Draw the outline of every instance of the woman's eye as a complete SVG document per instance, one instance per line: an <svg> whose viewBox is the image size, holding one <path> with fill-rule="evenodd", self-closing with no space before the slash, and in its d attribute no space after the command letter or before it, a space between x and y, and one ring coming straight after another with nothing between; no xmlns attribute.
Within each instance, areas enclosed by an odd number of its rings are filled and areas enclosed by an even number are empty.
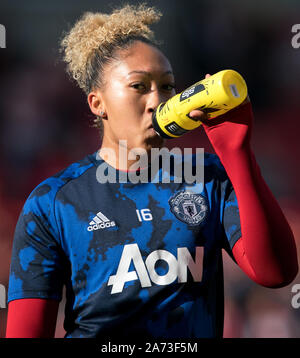
<svg viewBox="0 0 300 358"><path fill-rule="evenodd" d="M175 89L175 84L166 84L162 86L163 88L164 89L168 91L173 91L171 90Z"/></svg>
<svg viewBox="0 0 300 358"><path fill-rule="evenodd" d="M146 91L147 89L147 85L143 83L135 83L131 85L131 87L139 91ZM163 90L171 92L175 87L175 84L169 83L171 84L166 84L162 85L162 88Z"/></svg>
<svg viewBox="0 0 300 358"><path fill-rule="evenodd" d="M137 83L130 86L138 90L145 90L146 88L146 86L142 83Z"/></svg>

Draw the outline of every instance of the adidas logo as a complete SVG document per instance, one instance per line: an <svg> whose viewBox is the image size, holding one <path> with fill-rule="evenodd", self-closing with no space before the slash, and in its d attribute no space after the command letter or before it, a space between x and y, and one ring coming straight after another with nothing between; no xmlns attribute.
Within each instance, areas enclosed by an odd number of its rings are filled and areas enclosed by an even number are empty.
<svg viewBox="0 0 300 358"><path fill-rule="evenodd" d="M89 224L88 228L86 229L89 231L93 231L106 228L115 226L115 222L114 221L110 221L105 215L100 212L97 213L97 214Z"/></svg>

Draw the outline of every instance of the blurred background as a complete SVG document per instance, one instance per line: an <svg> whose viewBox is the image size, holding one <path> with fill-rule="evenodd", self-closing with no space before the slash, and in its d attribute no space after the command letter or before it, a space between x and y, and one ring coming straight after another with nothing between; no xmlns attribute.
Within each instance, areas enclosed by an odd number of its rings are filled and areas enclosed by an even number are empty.
<svg viewBox="0 0 300 358"><path fill-rule="evenodd" d="M209 0L188 1L174 0L151 1L147 4L157 6L164 14L160 22L153 26L157 38L164 42L163 49L172 64L176 79L178 92L203 78L207 72L211 74L230 67L241 73L247 82L255 116L252 146L264 177L280 204L294 232L299 253L300 243L300 148L299 144L300 120L300 49L292 47L292 26L300 22L300 2L296 0L227 0L223 1ZM11 250L15 224L24 203L30 193L40 182L73 162L98 149L101 144L97 130L91 127L92 119L84 94L67 76L58 49L58 45L64 31L68 30L79 16L86 11L110 12L114 7L121 5L123 1L86 0L80 1L53 0L49 2L33 1L14 1L0 0L0 23L6 27L6 48L0 48L0 284L7 288ZM293 284L300 283L300 275L288 287L274 290L261 287L250 281L224 252L225 298L225 318L224 337L300 337L300 309L293 308L291 304ZM169 141L168 146L204 147L207 152L213 152L201 128L177 140ZM63 337L64 299L61 303L57 326L56 337ZM7 308L0 308L0 338L5 335ZM128 0L127 3L135 4L141 2Z"/></svg>

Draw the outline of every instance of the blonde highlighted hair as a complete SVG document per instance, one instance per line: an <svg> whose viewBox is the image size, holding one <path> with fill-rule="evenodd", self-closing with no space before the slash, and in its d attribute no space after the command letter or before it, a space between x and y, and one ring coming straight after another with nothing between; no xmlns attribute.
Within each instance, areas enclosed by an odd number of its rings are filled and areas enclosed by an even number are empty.
<svg viewBox="0 0 300 358"><path fill-rule="evenodd" d="M87 95L93 88L100 88L104 84L102 76L104 64L114 59L117 59L116 50L127 49L135 40L140 40L153 45L159 46L159 44L154 38L153 32L149 27L149 25L158 21L162 14L156 9L142 4L135 6L126 4L121 8L116 9L110 14L97 13L87 12L81 17L64 37L61 42L61 50L64 54L64 60L67 64L67 71L84 91Z"/></svg>

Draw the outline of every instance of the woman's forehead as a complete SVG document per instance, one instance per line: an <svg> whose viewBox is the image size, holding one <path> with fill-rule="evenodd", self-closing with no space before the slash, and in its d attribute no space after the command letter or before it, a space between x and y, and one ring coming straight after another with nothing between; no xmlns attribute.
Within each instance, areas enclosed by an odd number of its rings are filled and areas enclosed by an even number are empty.
<svg viewBox="0 0 300 358"><path fill-rule="evenodd" d="M136 75L150 75L160 76L173 75L172 68L169 61L166 57L160 50L155 47L141 42L137 42L127 50L121 52L119 57L119 61L112 66L111 71L113 75L117 75L121 77L128 77Z"/></svg>

